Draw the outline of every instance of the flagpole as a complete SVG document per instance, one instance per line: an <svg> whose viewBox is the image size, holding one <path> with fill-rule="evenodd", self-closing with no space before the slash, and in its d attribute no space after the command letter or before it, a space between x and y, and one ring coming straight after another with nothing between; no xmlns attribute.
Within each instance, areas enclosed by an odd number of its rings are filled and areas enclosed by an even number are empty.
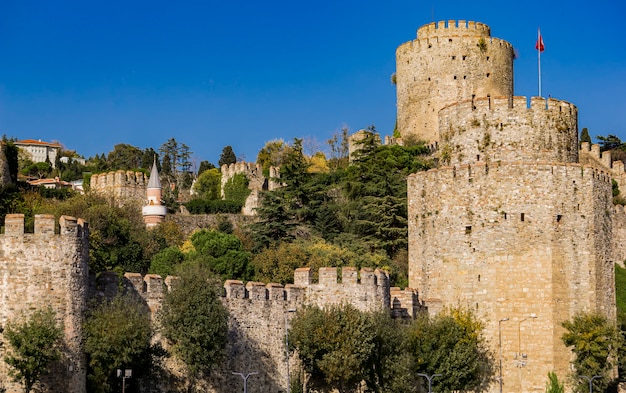
<svg viewBox="0 0 626 393"><path fill-rule="evenodd" d="M543 96L542 95L541 80L541 47L538 48L538 79L539 97ZM540 46L541 44L541 36L540 29L538 29L538 42Z"/></svg>

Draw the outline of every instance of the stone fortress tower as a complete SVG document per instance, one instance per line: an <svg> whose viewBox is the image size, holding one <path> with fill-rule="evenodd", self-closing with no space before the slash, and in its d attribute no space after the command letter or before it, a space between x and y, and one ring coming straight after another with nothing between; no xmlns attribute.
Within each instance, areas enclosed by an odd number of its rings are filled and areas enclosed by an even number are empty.
<svg viewBox="0 0 626 393"><path fill-rule="evenodd" d="M8 214L5 219L4 234L0 235L0 277L2 284L2 294L0 298L0 326L4 327L8 321L14 321L27 316L32 310L50 307L55 311L57 321L62 328L63 336L62 359L49 374L43 377L42 382L45 392L62 393L85 393L87 360L83 350L82 325L83 317L87 307L89 246L88 241L88 224L82 220L67 216L61 216L58 223L59 234L55 234L55 216L45 214L34 216L34 233L25 233L24 214ZM11 382L9 375L10 368L3 360L0 364L0 387L10 393L23 391L23 387L19 384ZM0 354L3 358L9 346L0 331L0 339L4 344L0 349Z"/></svg>
<svg viewBox="0 0 626 393"><path fill-rule="evenodd" d="M513 47L505 41L491 37L489 27L483 23L462 21L431 23L418 29L416 39L400 45L396 52L396 86L397 90L398 128L405 138L409 135L417 136L428 142L438 142L437 122L439 109L447 105L474 97L484 97L509 96L513 94Z"/></svg>
<svg viewBox="0 0 626 393"><path fill-rule="evenodd" d="M579 164L577 107L567 102L554 99L513 97L513 51L510 44L490 36L488 27L480 23L448 21L430 24L418 29L418 39L401 45L397 52L398 120L399 134L437 143L438 168L411 175L408 180L409 252L409 285L419 291L420 298L433 314L446 307L467 306L486 322L485 334L496 356L502 354L502 392L544 392L549 371L555 371L561 381L565 381L570 371L571 352L561 343L562 323L581 311L597 311L612 319L616 317L612 242L615 229L610 172L600 166ZM500 391L498 382L489 391Z"/></svg>
<svg viewBox="0 0 626 393"><path fill-rule="evenodd" d="M166 206L161 205L162 191L162 187L159 174L156 163L156 157L155 157L148 183L146 189L147 205L143 206L142 212L146 226L149 228L157 226L164 220L167 212Z"/></svg>

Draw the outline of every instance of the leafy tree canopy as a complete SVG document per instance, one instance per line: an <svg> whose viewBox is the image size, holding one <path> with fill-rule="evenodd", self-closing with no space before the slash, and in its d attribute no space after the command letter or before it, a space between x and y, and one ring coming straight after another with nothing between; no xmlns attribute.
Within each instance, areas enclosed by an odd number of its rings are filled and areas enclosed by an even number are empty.
<svg viewBox="0 0 626 393"><path fill-rule="evenodd" d="M11 368L8 372L14 381L22 383L26 393L30 392L43 375L49 371L49 367L60 358L61 353L60 349L62 334L62 330L56 321L54 311L50 308L37 310L29 317L24 320L13 320L8 322L4 330L4 336L10 346L8 353L4 356L4 360Z"/></svg>
<svg viewBox="0 0 626 393"><path fill-rule="evenodd" d="M90 392L100 392L104 393L118 391L117 386L119 379L116 375L116 369L132 369L135 377L139 377L148 370L153 352L151 344L152 332L150 317L150 309L136 298L129 295L121 295L110 301L104 300L90 311L84 324L85 346L85 351L89 356L89 366L88 383Z"/></svg>
<svg viewBox="0 0 626 393"><path fill-rule="evenodd" d="M237 159L235 154L231 146L229 145L223 148L220 158L218 162L218 166L220 167L224 165L229 165L237 162Z"/></svg>
<svg viewBox="0 0 626 393"><path fill-rule="evenodd" d="M223 349L227 343L228 321L228 313L219 298L221 283L208 269L201 264L183 264L176 273L179 279L173 289L166 294L159 315L159 322L164 336L171 344L172 351L183 361L186 366L191 386L197 377L209 374L213 366L223 358Z"/></svg>

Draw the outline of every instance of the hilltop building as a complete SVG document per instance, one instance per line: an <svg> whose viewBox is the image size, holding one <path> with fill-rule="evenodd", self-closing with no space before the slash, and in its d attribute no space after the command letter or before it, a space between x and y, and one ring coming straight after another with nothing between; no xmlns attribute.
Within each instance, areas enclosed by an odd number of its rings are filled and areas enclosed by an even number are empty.
<svg viewBox="0 0 626 393"><path fill-rule="evenodd" d="M545 390L548 372L555 371L562 382L569 376L572 354L560 339L565 330L560 324L582 311L601 313L614 321L616 317L614 263L624 259L624 252L613 245L623 239L624 211L612 205L610 156L602 160L598 148L590 152L588 144L579 150L577 108L572 103L550 98L513 96L513 68L514 52L511 44L491 36L489 27L481 23L449 21L429 24L418 29L416 39L400 45L396 52L397 70L398 127L402 137L411 136L432 143L440 167L411 175L408 180L409 252L409 285L419 291L420 299L432 314L459 304L475 311L486 323L486 333L494 353L502 355L502 392L541 392ZM489 391L496 392L501 388L496 381Z"/></svg>
<svg viewBox="0 0 626 393"><path fill-rule="evenodd" d="M29 139L16 141L14 144L31 155L31 160L35 163L48 161L54 169L57 156L62 147L62 145L56 142L46 142L41 140Z"/></svg>

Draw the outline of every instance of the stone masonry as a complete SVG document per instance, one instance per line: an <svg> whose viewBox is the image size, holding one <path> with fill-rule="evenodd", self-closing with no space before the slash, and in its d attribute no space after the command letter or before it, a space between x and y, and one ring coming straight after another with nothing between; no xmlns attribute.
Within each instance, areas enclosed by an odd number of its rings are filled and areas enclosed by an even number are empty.
<svg viewBox="0 0 626 393"><path fill-rule="evenodd" d="M66 393L85 393L86 373L86 360L82 347L82 319L86 308L88 289L88 225L81 220L66 216L61 217L58 226L61 234L55 234L55 218L51 215L35 215L34 233L24 233L24 216L20 214L8 214L5 220L5 234L0 236L0 280L2 284L2 296L0 296L0 326L4 326L10 320L19 320L33 310L51 306L56 313L57 322L63 327L64 341L62 360L42 382L45 392ZM7 363L0 361L0 379L8 393L23 392L21 385L10 382ZM4 358L8 345L0 346L0 356ZM4 343L4 339L0 333L0 340Z"/></svg>
<svg viewBox="0 0 626 393"><path fill-rule="evenodd" d="M408 176L409 286L420 291L420 299L432 314L448 307L467 306L486 322L485 333L495 354L502 353L503 392L544 392L549 371L555 371L561 381L566 381L570 371L571 352L561 343L562 323L581 311L600 312L613 321L616 317L614 277L614 263L625 257L626 214L623 208L612 205L611 180L617 173L624 178L624 166L599 153L599 148L583 144L579 152L577 108L570 103L550 98L513 96L513 51L510 44L490 37L490 29L481 23L448 21L430 24L418 29L418 39L400 46L397 51L398 125L401 136L415 135L420 139L438 143L434 155L440 167ZM499 392L499 384L494 382L489 392Z"/></svg>
<svg viewBox="0 0 626 393"><path fill-rule="evenodd" d="M240 386L240 376L233 376L232 372L259 372L249 387L250 393L286 392L287 368L285 358L285 329L294 314L288 311L308 305L323 307L329 305L350 304L363 311L388 309L398 318L412 318L420 308L416 292L409 289L389 288L389 276L383 271L364 268L359 271L350 267L342 267L340 283L336 268L320 268L318 282L314 282L310 268L297 269L294 274L294 284L281 285L273 283L267 284L256 282L243 283L236 280L228 280L224 283L223 302L230 314L228 341L224 363L220 365L210 381L205 381L202 385L206 392L232 392L235 386ZM175 277L167 277L164 281L160 276L151 274L144 276L134 273L126 273L122 280L122 288L138 295L144 300L154 316L159 309L164 295L175 283ZM119 292L120 281L116 273L106 273L101 275L92 290L95 296L113 297ZM292 374L297 370L297 357L292 354L290 361ZM177 374L176 363L166 362L170 374ZM172 389L165 381L155 381L159 388ZM153 386L150 391L160 391Z"/></svg>

